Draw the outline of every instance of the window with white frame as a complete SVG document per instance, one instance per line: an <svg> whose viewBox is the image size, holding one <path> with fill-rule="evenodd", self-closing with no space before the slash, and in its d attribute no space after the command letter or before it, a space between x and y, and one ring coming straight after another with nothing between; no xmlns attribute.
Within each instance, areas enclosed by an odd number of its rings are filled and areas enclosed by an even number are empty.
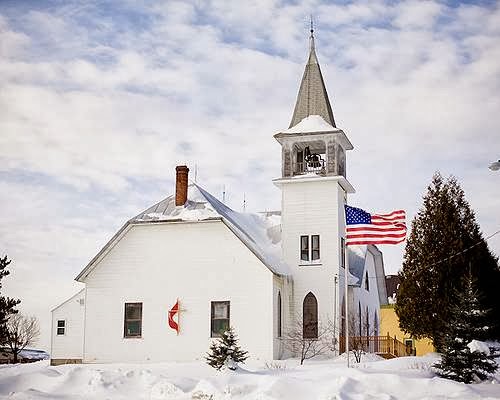
<svg viewBox="0 0 500 400"><path fill-rule="evenodd" d="M125 303L124 322L124 338L141 338L142 334L142 303Z"/></svg>
<svg viewBox="0 0 500 400"><path fill-rule="evenodd" d="M302 235L300 238L300 260L305 262L316 261L320 261L320 235Z"/></svg>
<svg viewBox="0 0 500 400"><path fill-rule="evenodd" d="M211 337L221 337L224 332L230 328L230 301L211 301Z"/></svg>
<svg viewBox="0 0 500 400"><path fill-rule="evenodd" d="M65 329L66 327L65 320L57 320L57 335L65 335Z"/></svg>

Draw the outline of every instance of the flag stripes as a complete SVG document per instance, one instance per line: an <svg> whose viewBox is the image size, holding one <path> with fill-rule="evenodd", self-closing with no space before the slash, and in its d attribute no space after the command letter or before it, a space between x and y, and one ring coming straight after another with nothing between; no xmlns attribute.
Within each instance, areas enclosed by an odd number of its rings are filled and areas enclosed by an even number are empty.
<svg viewBox="0 0 500 400"><path fill-rule="evenodd" d="M396 210L390 213L384 214L370 214L363 210L345 205L346 219L346 245L390 244L398 244L405 240L407 231L405 222L406 216L404 210Z"/></svg>

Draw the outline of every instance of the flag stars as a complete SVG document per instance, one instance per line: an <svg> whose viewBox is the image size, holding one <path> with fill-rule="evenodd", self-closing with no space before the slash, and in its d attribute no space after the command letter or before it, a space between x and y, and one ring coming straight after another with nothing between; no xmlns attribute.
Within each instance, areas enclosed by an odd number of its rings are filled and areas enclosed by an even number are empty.
<svg viewBox="0 0 500 400"><path fill-rule="evenodd" d="M353 207L347 206L346 207L346 222L348 225L355 224L371 224L371 215L367 212L361 209Z"/></svg>

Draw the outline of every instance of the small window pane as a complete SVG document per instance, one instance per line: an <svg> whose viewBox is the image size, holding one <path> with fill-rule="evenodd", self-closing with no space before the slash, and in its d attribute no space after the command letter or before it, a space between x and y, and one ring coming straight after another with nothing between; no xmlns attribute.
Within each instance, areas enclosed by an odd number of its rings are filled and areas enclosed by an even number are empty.
<svg viewBox="0 0 500 400"><path fill-rule="evenodd" d="M214 321L213 319L212 337L218 337L222 335L225 331L229 329L229 321L226 319L215 319Z"/></svg>
<svg viewBox="0 0 500 400"><path fill-rule="evenodd" d="M65 328L57 328L57 335L64 335L65 333Z"/></svg>
<svg viewBox="0 0 500 400"><path fill-rule="evenodd" d="M141 322L139 321L128 321L127 324L127 336L137 336L141 334Z"/></svg>
<svg viewBox="0 0 500 400"><path fill-rule="evenodd" d="M312 243L312 260L316 260L320 259L320 244L319 235L312 235L311 239Z"/></svg>
<svg viewBox="0 0 500 400"><path fill-rule="evenodd" d="M136 304L127 304L126 307L126 318L129 319L140 319L141 317L141 307Z"/></svg>
<svg viewBox="0 0 500 400"><path fill-rule="evenodd" d="M228 318L228 308L226 304L224 303L214 303L214 307L213 318Z"/></svg>
<svg viewBox="0 0 500 400"><path fill-rule="evenodd" d="M309 237L307 236L301 236L300 241L301 239L301 260L304 261L309 261Z"/></svg>

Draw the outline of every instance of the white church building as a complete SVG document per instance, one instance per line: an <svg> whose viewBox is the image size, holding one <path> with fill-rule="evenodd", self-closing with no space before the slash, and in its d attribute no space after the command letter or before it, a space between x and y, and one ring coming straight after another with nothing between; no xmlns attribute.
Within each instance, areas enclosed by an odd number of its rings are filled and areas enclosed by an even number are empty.
<svg viewBox="0 0 500 400"><path fill-rule="evenodd" d="M176 192L130 219L75 278L85 286L82 290L52 311L51 363L55 365L65 363L149 362L202 360L212 341L230 326L234 327L242 346L253 359L268 360L285 358L291 355L286 349L285 338L288 330L300 324L305 338L315 338L322 325L333 324L335 335L340 339L345 329L343 306L345 300L344 263L346 254L344 205L354 189L346 178L346 152L354 148L342 129L337 128L315 51L314 38L311 34L310 51L289 128L273 135L282 147L281 176L272 182L282 191L281 211L256 214L235 212L195 183L189 183L187 166L176 167ZM359 335L378 335L380 305L387 302L382 254L375 246L349 247L348 301L350 313L358 319Z"/></svg>

